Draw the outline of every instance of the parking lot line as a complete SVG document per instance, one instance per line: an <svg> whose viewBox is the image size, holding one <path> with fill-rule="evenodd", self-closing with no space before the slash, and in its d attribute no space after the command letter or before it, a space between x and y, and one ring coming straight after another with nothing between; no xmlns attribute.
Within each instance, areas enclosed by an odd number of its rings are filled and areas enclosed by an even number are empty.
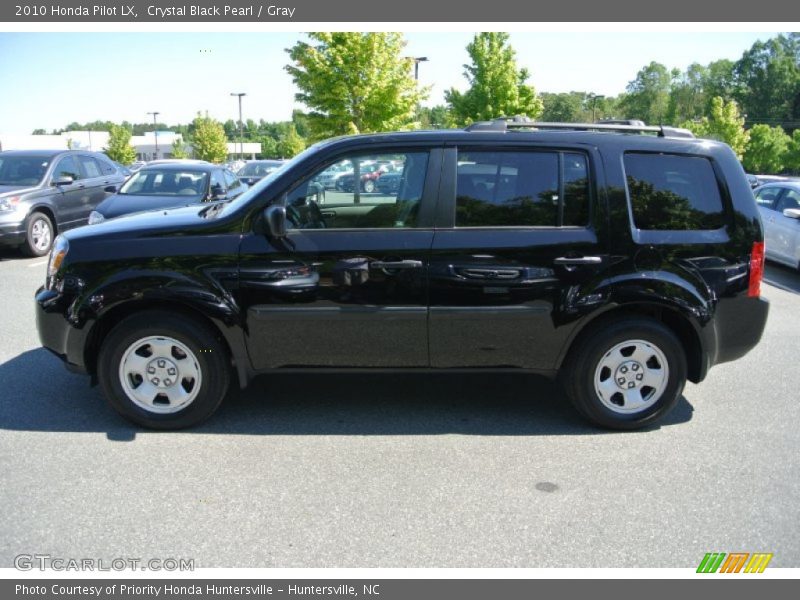
<svg viewBox="0 0 800 600"><path fill-rule="evenodd" d="M29 267L27 268L32 268L40 266L47 264L48 261L46 260L42 260L44 261L38 261L38 262L27 265Z"/></svg>

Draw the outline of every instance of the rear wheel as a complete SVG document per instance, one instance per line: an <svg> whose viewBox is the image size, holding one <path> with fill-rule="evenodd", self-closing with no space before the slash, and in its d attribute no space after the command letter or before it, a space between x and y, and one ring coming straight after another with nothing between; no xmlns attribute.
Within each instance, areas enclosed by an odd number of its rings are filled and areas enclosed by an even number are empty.
<svg viewBox="0 0 800 600"><path fill-rule="evenodd" d="M373 193L375 190L375 183L373 180L369 179L363 183L363 191L366 193Z"/></svg>
<svg viewBox="0 0 800 600"><path fill-rule="evenodd" d="M22 247L23 252L30 256L43 256L49 252L53 242L54 234L53 225L49 217L45 214L41 212L34 212L29 216L26 234L26 240Z"/></svg>
<svg viewBox="0 0 800 600"><path fill-rule="evenodd" d="M170 313L149 311L126 318L110 332L102 346L98 366L98 376L108 401L120 414L137 424L156 429L179 429L199 424L214 413L222 401L229 386L230 372L225 348L214 333L201 323Z"/></svg>
<svg viewBox="0 0 800 600"><path fill-rule="evenodd" d="M686 356L679 340L672 331L659 322L649 319L628 317L593 330L584 336L570 358L563 376L566 392L579 412L590 421L600 426L617 429L634 429L654 424L671 411L678 401L683 390L687 375Z"/></svg>

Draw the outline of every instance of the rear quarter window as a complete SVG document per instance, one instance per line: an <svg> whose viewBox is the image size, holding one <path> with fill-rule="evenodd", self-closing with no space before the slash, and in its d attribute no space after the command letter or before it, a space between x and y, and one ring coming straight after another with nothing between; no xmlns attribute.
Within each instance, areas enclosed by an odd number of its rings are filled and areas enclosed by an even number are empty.
<svg viewBox="0 0 800 600"><path fill-rule="evenodd" d="M721 228L726 223L722 199L712 163L706 157L664 154L626 153L623 160L634 223L638 229L651 230L713 230Z"/></svg>

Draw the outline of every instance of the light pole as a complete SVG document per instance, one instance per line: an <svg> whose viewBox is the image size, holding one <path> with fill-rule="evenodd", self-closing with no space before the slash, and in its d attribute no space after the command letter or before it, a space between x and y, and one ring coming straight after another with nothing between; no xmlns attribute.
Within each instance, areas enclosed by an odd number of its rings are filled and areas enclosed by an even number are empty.
<svg viewBox="0 0 800 600"><path fill-rule="evenodd" d="M231 96L238 96L239 112L239 117L240 151L240 160L243 160L243 131L242 108L242 97L246 95L246 93L230 93Z"/></svg>
<svg viewBox="0 0 800 600"><path fill-rule="evenodd" d="M604 95L598 95L592 94L588 97L590 97L592 101L592 123L596 122L595 112L596 102L599 97L601 99L605 97Z"/></svg>
<svg viewBox="0 0 800 600"><path fill-rule="evenodd" d="M157 116L161 113L156 111L146 113L149 115L153 115L154 129L154 143L155 145L154 160L158 160L158 153L157 130Z"/></svg>
<svg viewBox="0 0 800 600"><path fill-rule="evenodd" d="M419 65L420 62L425 62L429 61L428 57L415 57L411 59L414 61L414 75L415 81L418 81Z"/></svg>

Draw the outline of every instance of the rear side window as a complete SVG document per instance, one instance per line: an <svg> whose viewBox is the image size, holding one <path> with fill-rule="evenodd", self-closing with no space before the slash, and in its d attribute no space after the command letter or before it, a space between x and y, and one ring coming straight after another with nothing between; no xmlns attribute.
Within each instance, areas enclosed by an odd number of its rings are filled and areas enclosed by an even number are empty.
<svg viewBox="0 0 800 600"><path fill-rule="evenodd" d="M87 178L95 178L101 176L101 171L99 166L97 162L92 157L86 156L80 156L79 159L83 168Z"/></svg>
<svg viewBox="0 0 800 600"><path fill-rule="evenodd" d="M569 152L521 151L480 152L460 151L458 157L456 192L456 227L536 226L553 227L564 225L584 226L588 223L589 209L589 188L587 159L583 154Z"/></svg>
<svg viewBox="0 0 800 600"><path fill-rule="evenodd" d="M725 218L720 191L711 162L704 157L661 154L626 153L624 159L628 190L632 208L634 223L637 228L647 230L713 230L724 226Z"/></svg>

